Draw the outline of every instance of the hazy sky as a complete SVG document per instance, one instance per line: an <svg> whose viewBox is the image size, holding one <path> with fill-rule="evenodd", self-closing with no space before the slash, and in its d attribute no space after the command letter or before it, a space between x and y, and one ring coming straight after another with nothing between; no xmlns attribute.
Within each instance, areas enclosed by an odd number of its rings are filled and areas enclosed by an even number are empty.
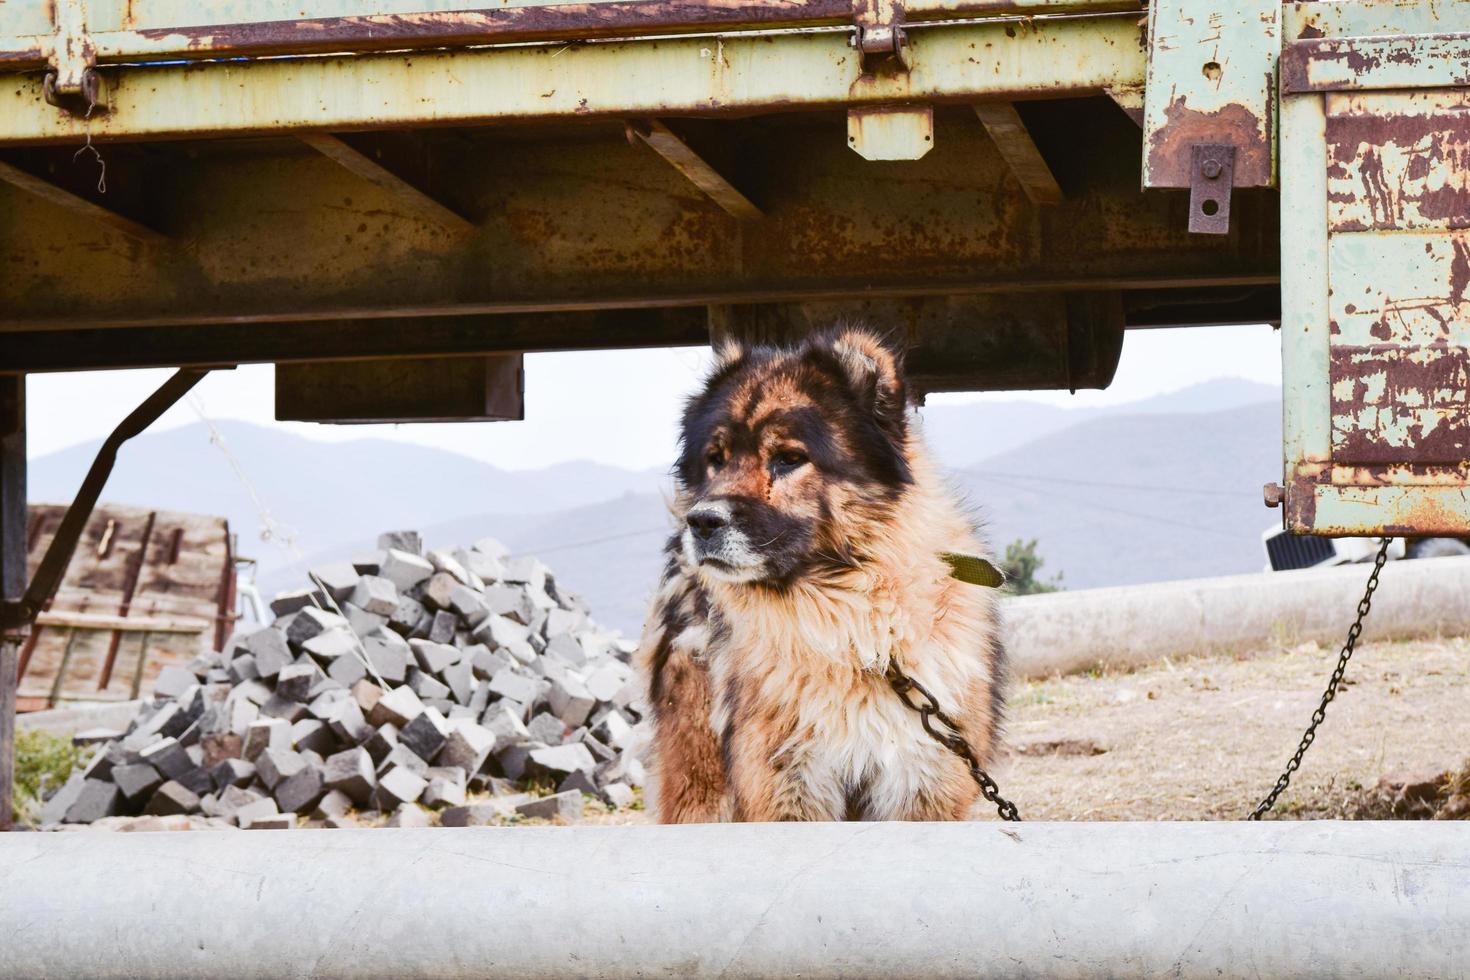
<svg viewBox="0 0 1470 980"><path fill-rule="evenodd" d="M195 389L197 404L179 404L155 426L167 428L198 422L197 405L215 419L240 419L318 439L377 437L403 440L459 452L510 469L537 468L572 459L588 459L632 469L668 466L673 454L678 413L683 399L697 384L709 361L706 347L663 350L536 354L526 356L526 421L518 423L346 426L281 423L273 421L273 368L256 365L210 375ZM1280 382L1279 345L1273 329L1254 327L1129 331L1115 382L1106 391L931 395L930 404L1024 398L1061 405L1094 406L1129 402L1215 378L1236 377L1275 384ZM33 375L28 380L29 452L34 458L77 443L100 439L170 373L165 370Z"/></svg>

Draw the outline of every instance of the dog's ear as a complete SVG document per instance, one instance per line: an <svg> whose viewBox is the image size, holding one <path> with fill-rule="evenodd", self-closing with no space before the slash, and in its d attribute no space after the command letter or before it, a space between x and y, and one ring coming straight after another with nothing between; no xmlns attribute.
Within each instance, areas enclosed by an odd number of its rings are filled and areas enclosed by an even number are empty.
<svg viewBox="0 0 1470 980"><path fill-rule="evenodd" d="M876 334L860 329L845 329L832 336L830 346L840 363L851 387L861 404L870 409L882 428L896 441L901 440L907 429L906 408L906 390L899 358Z"/></svg>
<svg viewBox="0 0 1470 980"><path fill-rule="evenodd" d="M735 365L747 355L746 345L739 339L732 335L728 334L716 342L713 348L713 357L712 374L718 374Z"/></svg>

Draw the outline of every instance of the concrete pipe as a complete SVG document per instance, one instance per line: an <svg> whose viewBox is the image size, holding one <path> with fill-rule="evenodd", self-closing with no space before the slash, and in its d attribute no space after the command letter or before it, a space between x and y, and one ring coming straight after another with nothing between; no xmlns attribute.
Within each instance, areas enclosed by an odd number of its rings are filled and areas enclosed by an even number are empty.
<svg viewBox="0 0 1470 980"><path fill-rule="evenodd" d="M1354 616L1371 568L1364 563L1329 568L1169 582L1010 598L1004 603L1009 653L1017 676L1035 679L1098 667L1139 667L1169 657L1237 653L1315 641L1330 646L1341 643ZM1384 569L1364 631L1365 641L1470 634L1470 557L1393 561Z"/></svg>
<svg viewBox="0 0 1470 980"><path fill-rule="evenodd" d="M1470 974L1470 832L1452 823L1079 824L844 824L514 828L154 834L0 834L0 975L7 977L751 977L1157 977L1444 977Z"/></svg>

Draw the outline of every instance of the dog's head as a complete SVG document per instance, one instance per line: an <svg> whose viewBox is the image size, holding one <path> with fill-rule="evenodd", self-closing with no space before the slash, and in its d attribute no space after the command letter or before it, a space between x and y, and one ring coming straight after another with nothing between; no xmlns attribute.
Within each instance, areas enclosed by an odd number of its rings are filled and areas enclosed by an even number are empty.
<svg viewBox="0 0 1470 980"><path fill-rule="evenodd" d="M681 457L677 469L680 507L686 518L680 541L687 560L715 579L780 587L812 572L851 565L867 528L884 516L912 482L905 387L897 357L874 334L850 329L818 335L791 349L729 346L718 351L717 363L703 390L689 401L683 420Z"/></svg>

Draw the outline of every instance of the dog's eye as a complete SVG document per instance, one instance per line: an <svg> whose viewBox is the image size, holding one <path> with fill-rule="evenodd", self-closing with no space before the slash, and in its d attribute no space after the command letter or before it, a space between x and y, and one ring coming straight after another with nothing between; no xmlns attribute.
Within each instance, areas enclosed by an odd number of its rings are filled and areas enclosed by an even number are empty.
<svg viewBox="0 0 1470 980"><path fill-rule="evenodd" d="M725 463L725 457L723 451L719 450L711 450L707 455L706 461L709 466L716 469L720 468Z"/></svg>
<svg viewBox="0 0 1470 980"><path fill-rule="evenodd" d="M775 455L773 462L776 467L784 471L790 471L808 462L808 458L805 454L795 450L784 450Z"/></svg>

